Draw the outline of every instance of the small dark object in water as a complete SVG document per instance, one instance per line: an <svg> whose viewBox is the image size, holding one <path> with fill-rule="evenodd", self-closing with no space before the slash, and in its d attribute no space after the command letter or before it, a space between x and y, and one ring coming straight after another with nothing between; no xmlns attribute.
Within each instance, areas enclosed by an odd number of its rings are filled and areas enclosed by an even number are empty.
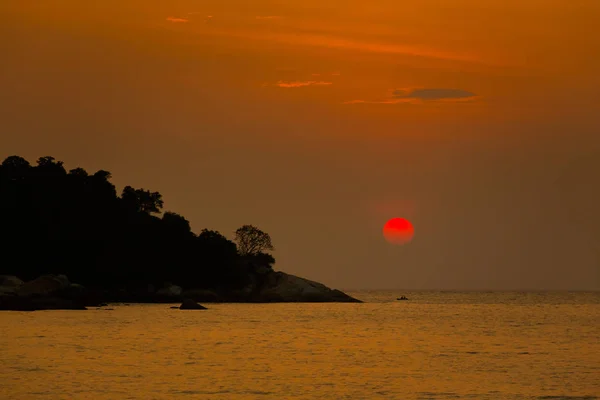
<svg viewBox="0 0 600 400"><path fill-rule="evenodd" d="M405 296L401 296L400 298L397 298L397 300L407 300L409 299Z"/></svg>
<svg viewBox="0 0 600 400"><path fill-rule="evenodd" d="M204 310L207 309L193 300L191 299L185 299L182 304L179 308L182 310Z"/></svg>

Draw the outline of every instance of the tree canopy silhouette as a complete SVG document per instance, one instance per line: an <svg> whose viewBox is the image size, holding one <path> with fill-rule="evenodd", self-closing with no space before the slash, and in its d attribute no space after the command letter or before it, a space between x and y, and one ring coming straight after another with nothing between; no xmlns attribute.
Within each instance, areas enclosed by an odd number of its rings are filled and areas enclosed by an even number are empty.
<svg viewBox="0 0 600 400"><path fill-rule="evenodd" d="M164 202L159 192L125 186L119 196L108 171L100 170L92 174L79 167L66 171L63 162L49 156L39 158L34 166L20 156L10 156L0 164L0 274L16 275L26 280L48 273L65 274L74 281L90 287L145 287L149 284L161 286L165 282L172 282L185 287L210 289L242 287L248 279L249 267L245 255L253 255L262 263L273 264L273 256L262 252L273 249L269 235L250 225L246 225L235 232L239 247L217 231L204 229L197 235L191 231L190 223L182 216L170 211L162 213Z"/></svg>
<svg viewBox="0 0 600 400"><path fill-rule="evenodd" d="M240 254L244 256L253 256L268 250L274 250L270 236L266 233L252 225L244 225L236 230L235 234L235 238Z"/></svg>

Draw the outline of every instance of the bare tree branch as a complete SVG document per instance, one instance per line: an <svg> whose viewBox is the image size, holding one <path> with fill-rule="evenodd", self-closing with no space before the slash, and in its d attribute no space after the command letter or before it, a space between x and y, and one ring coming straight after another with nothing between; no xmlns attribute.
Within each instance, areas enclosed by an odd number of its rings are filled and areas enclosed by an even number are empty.
<svg viewBox="0 0 600 400"><path fill-rule="evenodd" d="M241 255L255 255L266 250L274 250L270 236L254 226L250 225L245 225L235 231L235 240L238 246L238 250Z"/></svg>

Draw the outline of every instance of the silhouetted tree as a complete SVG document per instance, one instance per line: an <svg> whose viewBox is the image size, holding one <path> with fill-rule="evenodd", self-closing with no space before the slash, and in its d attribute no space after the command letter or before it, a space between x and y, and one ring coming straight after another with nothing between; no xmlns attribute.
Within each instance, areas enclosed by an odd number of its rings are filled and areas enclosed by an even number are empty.
<svg viewBox="0 0 600 400"><path fill-rule="evenodd" d="M160 193L126 186L119 197L111 181L111 173L102 169L90 175L82 168L74 168L67 173L62 162L48 156L39 158L36 167L20 156L10 156L0 164L0 274L14 274L27 281L45 273L64 273L74 281L93 288L147 287L148 283L160 285L168 281L190 288L226 289L239 288L248 283L251 259L253 265L273 264L272 256L261 251L273 249L268 235L252 226L240 227L239 241L247 258L240 257L236 244L218 232L205 229L197 236L191 231L189 222L181 215L168 211L158 218L164 202Z"/></svg>
<svg viewBox="0 0 600 400"><path fill-rule="evenodd" d="M103 170L99 170L91 176L90 182L91 188L92 194L93 192L94 203L99 205L102 204L115 203L117 199L117 194L115 186L109 181L112 177L111 173L107 171Z"/></svg>
<svg viewBox="0 0 600 400"><path fill-rule="evenodd" d="M30 163L22 157L18 156L11 156L6 158L3 162L0 167L0 172L8 178L13 179L25 177L26 174L30 171L31 167Z"/></svg>
<svg viewBox="0 0 600 400"><path fill-rule="evenodd" d="M236 230L235 235L235 240L238 246L238 250L241 256L255 255L266 250L274 250L270 236L266 233L252 225L244 225Z"/></svg>
<svg viewBox="0 0 600 400"><path fill-rule="evenodd" d="M220 233L220 232L212 230L203 229L197 238L198 242L204 246L218 248L226 249L230 252L237 252L236 244L232 242Z"/></svg>
<svg viewBox="0 0 600 400"><path fill-rule="evenodd" d="M37 166L36 170L44 175L62 175L66 174L66 170L64 168L62 161L56 161L55 157L48 156L40 157L37 161Z"/></svg>
<svg viewBox="0 0 600 400"><path fill-rule="evenodd" d="M14 155L15 156L10 156L5 159L2 163L1 165L2 167L7 169L11 168L16 169L26 169L30 167L31 167L30 163L25 159L22 157Z"/></svg>
<svg viewBox="0 0 600 400"><path fill-rule="evenodd" d="M246 281L247 276L247 272L243 265L239 262L236 244L228 239L217 231L205 229L203 229L196 239L196 245L195 249L197 253L198 264L203 267L201 271L203 279L207 281L207 287L211 287L230 288L243 286Z"/></svg>
<svg viewBox="0 0 600 400"><path fill-rule="evenodd" d="M104 170L100 170L95 173L94 173L93 177L98 180L103 181L108 181L112 178L112 174L108 171Z"/></svg>
<svg viewBox="0 0 600 400"><path fill-rule="evenodd" d="M191 235L191 230L190 223L182 216L176 213L167 211L163 214L162 218L163 224L168 231L169 235L174 235L178 237L182 237Z"/></svg>
<svg viewBox="0 0 600 400"><path fill-rule="evenodd" d="M272 255L267 253L259 252L253 256L253 261L256 265L263 266L271 267L275 263L275 259Z"/></svg>
<svg viewBox="0 0 600 400"><path fill-rule="evenodd" d="M72 169L69 171L69 175L81 177L87 177L89 176L86 170L82 168L74 168L76 169Z"/></svg>
<svg viewBox="0 0 600 400"><path fill-rule="evenodd" d="M148 213L160 213L160 209L162 209L163 205L162 195L157 192L152 192L142 189L135 189L130 186L126 186L123 190L121 198L127 206L134 208L137 211Z"/></svg>

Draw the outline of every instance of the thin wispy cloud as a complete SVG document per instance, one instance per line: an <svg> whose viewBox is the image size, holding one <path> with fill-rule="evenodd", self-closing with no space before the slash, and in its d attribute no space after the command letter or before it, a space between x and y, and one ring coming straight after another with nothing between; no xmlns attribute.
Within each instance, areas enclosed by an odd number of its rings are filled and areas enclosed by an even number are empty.
<svg viewBox="0 0 600 400"><path fill-rule="evenodd" d="M268 15L266 16L256 16L255 18L258 20L272 20L284 18L282 16L274 15Z"/></svg>
<svg viewBox="0 0 600 400"><path fill-rule="evenodd" d="M387 54L402 55L435 59L447 60L478 63L485 63L485 61L474 55L446 51L414 45L408 45L362 41L326 35L301 34L287 33L270 34L248 31L238 31L223 30L211 32L214 34L225 36L233 37L245 40L259 40L294 45L340 49Z"/></svg>
<svg viewBox="0 0 600 400"><path fill-rule="evenodd" d="M189 19L187 18L170 16L166 18L167 21L175 23L185 23L189 22Z"/></svg>
<svg viewBox="0 0 600 400"><path fill-rule="evenodd" d="M465 90L459 89L433 88L408 88L406 89L396 89L392 91L392 97L395 99L417 99L426 101L431 100L453 100L470 99L477 96L473 93Z"/></svg>
<svg viewBox="0 0 600 400"><path fill-rule="evenodd" d="M165 19L168 21L174 23L184 23L197 21L196 16L205 14L204 12L200 12L192 11L194 12L190 12L186 13L187 17L182 17L170 16ZM203 22L207 23L212 21L213 17L213 15L206 15L204 18ZM188 17L191 16L193 17Z"/></svg>
<svg viewBox="0 0 600 400"><path fill-rule="evenodd" d="M403 103L420 104L431 102L470 102L479 99L479 96L471 92L465 90L459 89L433 88L404 88L400 89L394 89L388 97L377 100L354 100L346 101L342 104L399 104Z"/></svg>
<svg viewBox="0 0 600 400"><path fill-rule="evenodd" d="M296 88L310 86L326 86L334 84L332 82L320 81L279 81L274 85L283 88Z"/></svg>

